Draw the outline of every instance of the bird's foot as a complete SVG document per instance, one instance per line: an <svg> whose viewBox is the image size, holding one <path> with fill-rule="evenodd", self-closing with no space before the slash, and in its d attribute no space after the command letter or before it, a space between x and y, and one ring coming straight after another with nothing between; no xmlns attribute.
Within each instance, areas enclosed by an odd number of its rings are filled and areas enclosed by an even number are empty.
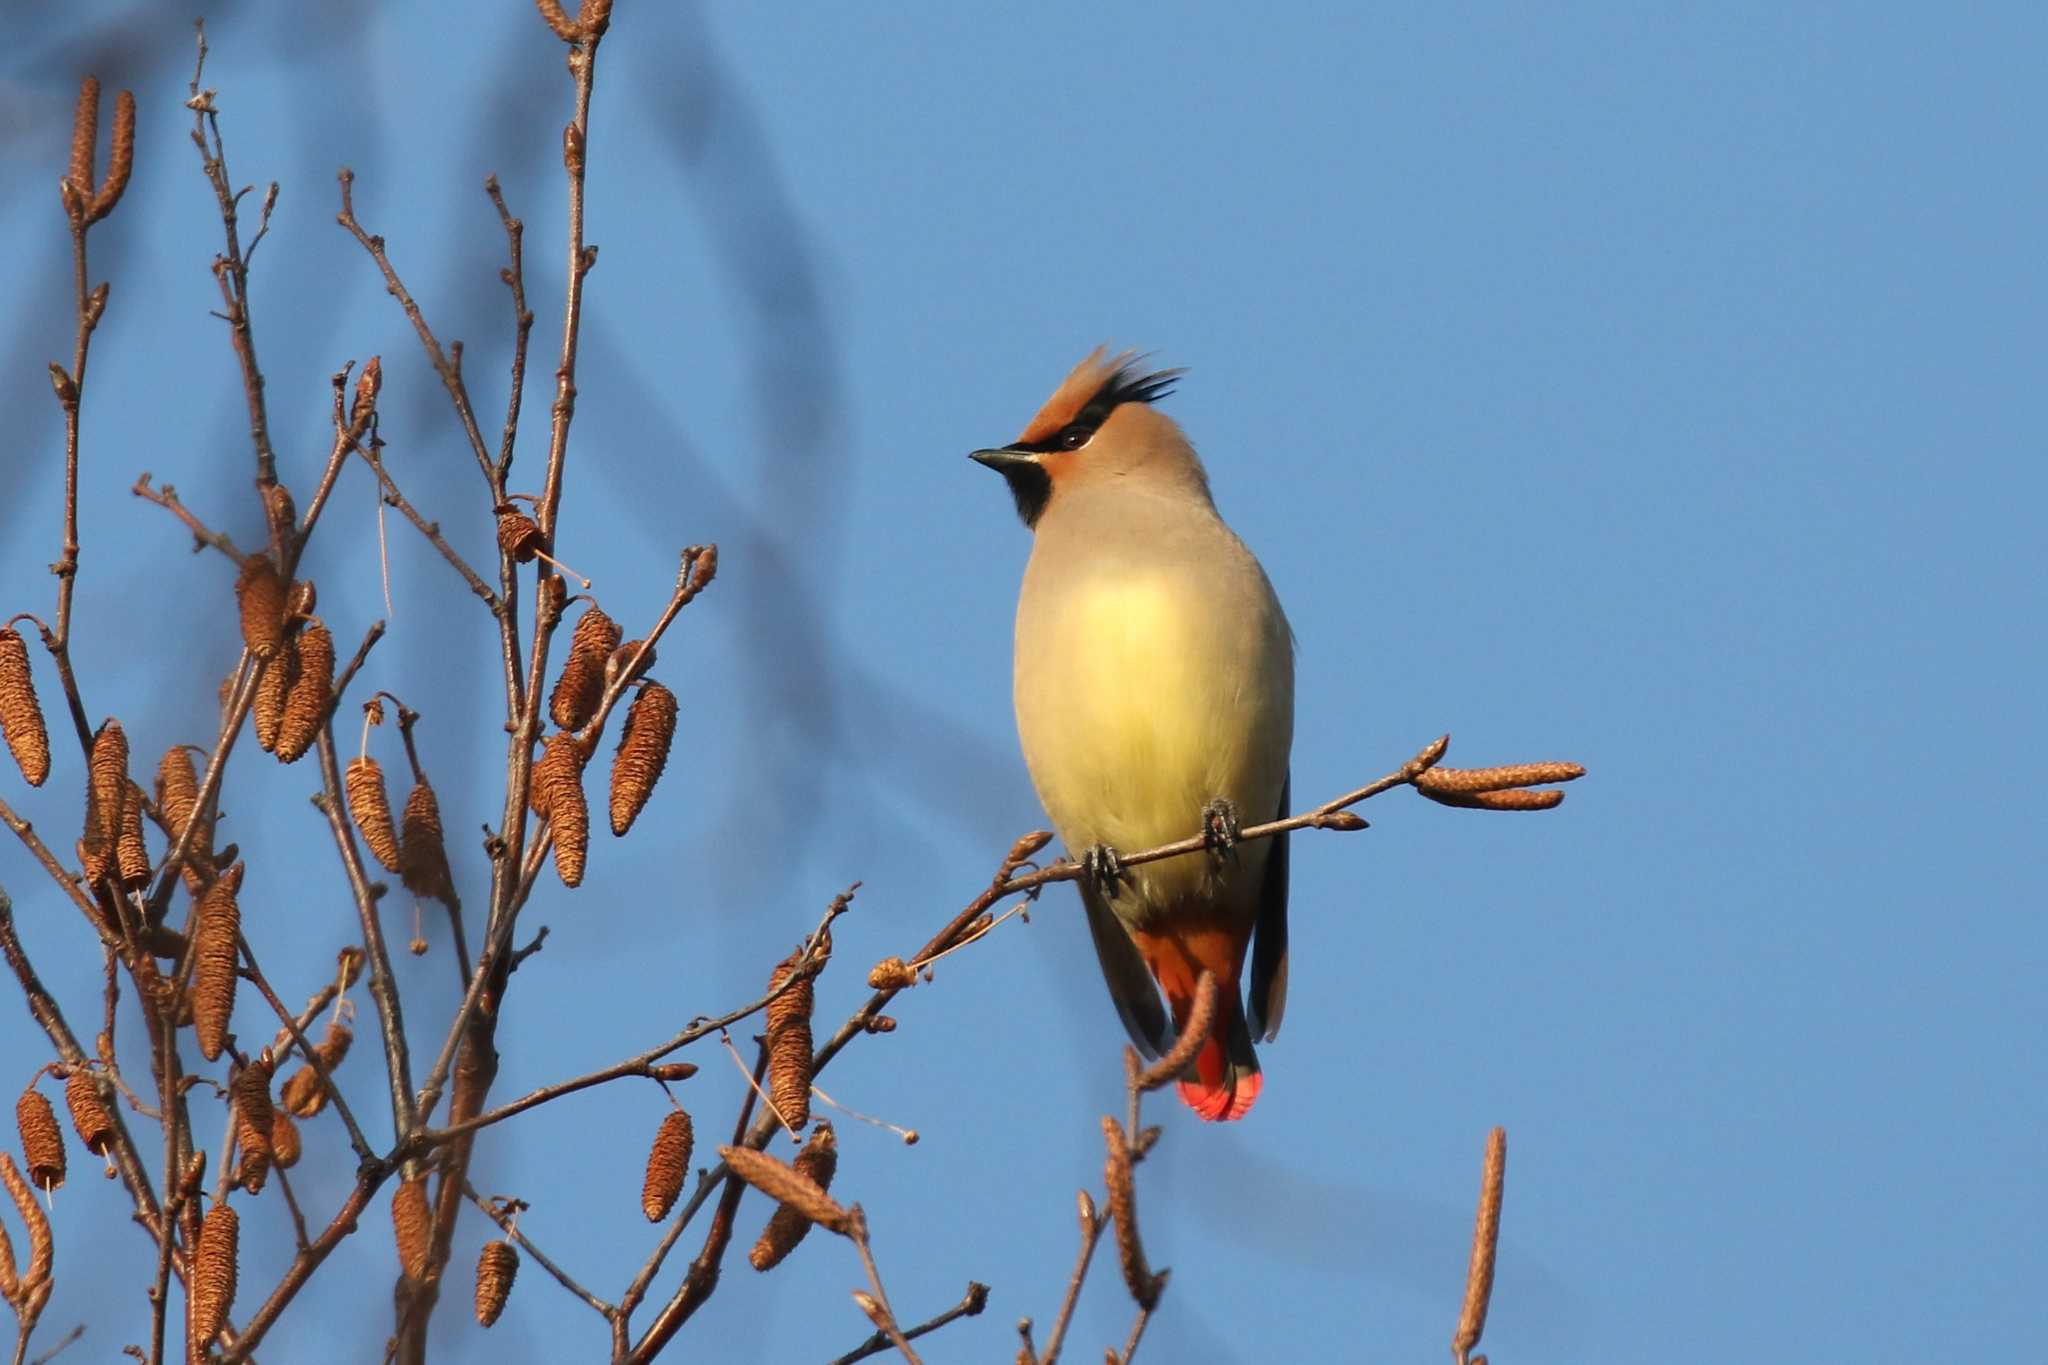
<svg viewBox="0 0 2048 1365"><path fill-rule="evenodd" d="M1204 844L1211 850L1226 855L1232 854L1239 837L1241 826L1238 808L1229 798L1219 796L1208 803L1202 810Z"/></svg>
<svg viewBox="0 0 2048 1365"><path fill-rule="evenodd" d="M1114 899L1124 871L1122 859L1116 850L1107 844L1095 844L1084 852L1080 861L1085 874L1106 899Z"/></svg>

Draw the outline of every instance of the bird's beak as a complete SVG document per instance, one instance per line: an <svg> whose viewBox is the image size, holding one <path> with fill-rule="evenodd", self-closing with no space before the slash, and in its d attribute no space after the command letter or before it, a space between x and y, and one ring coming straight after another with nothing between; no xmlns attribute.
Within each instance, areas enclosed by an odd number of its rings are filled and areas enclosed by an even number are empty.
<svg viewBox="0 0 2048 1365"><path fill-rule="evenodd" d="M1032 453L1011 449L982 449L970 453L971 459L1003 475L1012 494L1020 517L1027 527L1034 527L1052 495L1051 478L1047 470Z"/></svg>
<svg viewBox="0 0 2048 1365"><path fill-rule="evenodd" d="M1009 478L1024 468L1037 465L1034 457L1027 453L1001 448L978 450L970 453L969 458Z"/></svg>

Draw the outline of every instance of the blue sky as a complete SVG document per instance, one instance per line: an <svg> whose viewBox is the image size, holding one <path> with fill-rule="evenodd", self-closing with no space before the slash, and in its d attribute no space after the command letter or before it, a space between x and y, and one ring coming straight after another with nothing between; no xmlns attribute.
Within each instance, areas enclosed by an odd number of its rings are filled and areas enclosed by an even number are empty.
<svg viewBox="0 0 2048 1365"><path fill-rule="evenodd" d="M1570 757L1592 770L1556 814L1505 818L1381 798L1370 833L1296 840L1292 1001L1255 1116L1222 1129L1155 1102L1166 1136L1139 1176L1149 1253L1176 1273L1140 1359L1432 1358L1454 1325L1484 1132L1510 1131L1509 1191L1488 1350L1497 1361L1965 1358L2034 1334L2042 1254L2044 864L2029 780L2043 762L2040 358L2047 305L2038 8L1868 6L1243 8L642 6L626 2L603 51L592 138L590 306L560 548L631 631L660 608L682 543L718 540L723 572L664 647L658 672L684 698L680 744L640 830L597 847L581 892L545 885L529 914L553 934L519 975L500 1037L502 1097L609 1062L746 997L845 883L865 882L818 997L823 1020L851 1011L873 960L913 949L980 887L1014 835L1041 822L1010 728L1010 611L1029 539L969 449L1010 439L1076 358L1106 339L1190 370L1168 407L1205 454L1222 512L1264 560L1301 639L1294 790L1303 805L1370 780L1446 729L1454 763ZM491 528L440 388L366 258L333 224L336 166L495 415L509 339L488 171L526 221L536 358L515 485L537 485L560 288L560 49L523 6L226 8L207 15L234 178L284 184L252 292L284 475L305 490L325 449L329 374L381 353L390 462L409 494L481 560ZM79 73L137 89L143 137L130 198L94 235L94 275L114 283L88 380L78 659L93 715L119 714L141 755L211 736L214 686L237 649L228 566L125 491L144 468L244 542L259 526L233 368L208 267L219 229L187 135L188 17L137 4L22 20L0 70L8 495L0 511L4 609L50 610L63 430L42 365L69 352L68 249L54 192ZM932 1340L931 1359L1007 1358L1017 1316L1052 1317L1073 1254L1072 1191L1100 1183L1098 1116L1118 1102L1120 1041L1070 892L1057 887L1031 916L950 960L821 1080L835 1098L923 1133L916 1148L843 1120L840 1191L866 1204L892 1298L916 1319L989 1282L989 1312ZM476 1183L533 1201L523 1230L611 1297L654 1242L636 1207L640 1165L665 1101L646 1083L570 1099L489 1136ZM395 617L365 676L427 713L419 736L451 830L496 818L502 751L488 621L430 549L392 523ZM306 769L238 753L225 828L252 856L244 919L287 999L304 996L356 931ZM865 1336L850 1250L819 1240L764 1279L736 1265L691 1330L702 1359L827 1359ZM84 1164L58 1200L59 1285L43 1333L91 1318L90 1357L141 1337L150 1248ZM277 1359L365 1359L383 1343L390 1243L373 1217L271 1339ZM446 1360L595 1358L600 1324L531 1266L488 1339L452 1287L436 1340ZM382 613L371 488L351 469L309 555L327 621L349 642ZM89 1036L99 955L17 845L0 862L34 959ZM418 1049L454 999L445 925L427 958L399 963ZM707 1135L729 1124L740 1078L711 1043L681 1095ZM1130 1307L1106 1264L1082 1301L1074 1351L1123 1339ZM0 790L49 832L76 821L78 770L63 748L49 788ZM323 1123L298 1188L313 1211L333 1207L349 1180L339 1127ZM0 1009L0 1052L25 1074L45 1045L17 1004ZM286 1217L266 1198L246 1221L251 1256L288 1247ZM382 1082L365 1047L343 1073L367 1109ZM472 901L484 875L474 844L452 849ZM487 1230L472 1219L457 1234L458 1283Z"/></svg>

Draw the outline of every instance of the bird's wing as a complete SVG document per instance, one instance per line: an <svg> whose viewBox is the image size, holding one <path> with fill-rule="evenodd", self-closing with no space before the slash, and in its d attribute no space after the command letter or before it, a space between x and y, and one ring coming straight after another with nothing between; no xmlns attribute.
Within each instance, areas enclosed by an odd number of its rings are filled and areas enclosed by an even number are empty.
<svg viewBox="0 0 2048 1365"><path fill-rule="evenodd" d="M1172 1045L1173 1034L1150 974L1126 931L1098 892L1085 879L1077 882L1102 970L1114 1006L1134 1044L1148 1058L1158 1057Z"/></svg>
<svg viewBox="0 0 2048 1365"><path fill-rule="evenodd" d="M1288 833L1274 835L1267 858L1255 930L1248 997L1249 1026L1254 1038L1268 1042L1277 1036L1284 1012L1288 974L1287 902L1288 898ZM1288 814L1291 777L1283 786L1277 819Z"/></svg>

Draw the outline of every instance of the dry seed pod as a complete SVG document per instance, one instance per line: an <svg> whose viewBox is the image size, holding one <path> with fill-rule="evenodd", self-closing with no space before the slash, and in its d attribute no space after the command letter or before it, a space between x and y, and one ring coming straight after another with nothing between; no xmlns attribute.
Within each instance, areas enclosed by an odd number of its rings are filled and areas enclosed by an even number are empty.
<svg viewBox="0 0 2048 1365"><path fill-rule="evenodd" d="M289 1169L297 1164L302 1154L302 1138L297 1126L289 1112L282 1108L275 1108L272 1115L270 1136L270 1148L272 1161L280 1169Z"/></svg>
<svg viewBox="0 0 2048 1365"><path fill-rule="evenodd" d="M114 1138L114 1126L89 1069L82 1066L74 1069L66 1084L66 1102L75 1130L84 1146L95 1155L103 1157Z"/></svg>
<svg viewBox="0 0 2048 1365"><path fill-rule="evenodd" d="M793 1132L808 1123L812 1059L811 1017L814 993L813 979L808 975L770 1002L766 1010L768 1044L770 1049L770 1091L776 1110ZM778 965L771 977L769 991L778 991L796 970L804 952L800 948Z"/></svg>
<svg viewBox="0 0 2048 1365"><path fill-rule="evenodd" d="M167 750L160 761L155 784L156 804L168 837L174 847L197 810L198 776L189 749L179 744ZM188 887L197 894L211 875L211 822L193 832L184 871Z"/></svg>
<svg viewBox="0 0 2048 1365"><path fill-rule="evenodd" d="M200 1050L208 1061L218 1060L224 1047L235 995L239 909L237 895L243 865L238 863L202 893L196 909L197 924L193 944L194 964L190 995Z"/></svg>
<svg viewBox="0 0 2048 1365"><path fill-rule="evenodd" d="M17 1119L23 1155L30 1183L47 1192L61 1186L66 1177L66 1152L53 1107L32 1083L23 1093L17 1103Z"/></svg>
<svg viewBox="0 0 2048 1365"><path fill-rule="evenodd" d="M623 836L641 812L664 769L676 727L678 704L675 695L659 682L648 681L629 708L611 770L610 821L614 836Z"/></svg>
<svg viewBox="0 0 2048 1365"><path fill-rule="evenodd" d="M673 1206L688 1172L694 1139L692 1120L686 1111L674 1109L665 1117L650 1148L643 1185L642 1208L648 1222L659 1222L666 1218Z"/></svg>
<svg viewBox="0 0 2048 1365"><path fill-rule="evenodd" d="M125 889L134 890L148 883L151 864L143 836L142 817L145 798L140 786L131 780L125 781L120 823L115 848L115 861L121 883Z"/></svg>
<svg viewBox="0 0 2048 1365"><path fill-rule="evenodd" d="M447 905L453 901L452 877L442 839L442 829L437 800L430 785L421 779L410 792L401 820L400 872L403 883L414 895L438 899Z"/></svg>
<svg viewBox="0 0 2048 1365"><path fill-rule="evenodd" d="M917 978L916 970L905 963L901 957L891 956L877 963L871 971L867 980L870 988L877 990L898 990L908 988L916 984Z"/></svg>
<svg viewBox="0 0 2048 1365"><path fill-rule="evenodd" d="M809 1232L812 1220L794 1207L784 1204L777 1208L749 1254L750 1262L756 1270L765 1272L781 1262ZM837 1154L836 1136L829 1121L821 1121L793 1162L795 1170L815 1184L820 1191L828 1191L836 1172Z"/></svg>
<svg viewBox="0 0 2048 1365"><path fill-rule="evenodd" d="M0 1221L0 1301L12 1303L20 1293L20 1281L11 1241L4 1224Z"/></svg>
<svg viewBox="0 0 2048 1365"><path fill-rule="evenodd" d="M318 594L316 582L310 580L294 580L290 586L287 598L287 618L304 619L311 618L317 607ZM282 507L275 510L282 511L284 524L288 527L295 524L295 511L291 505L289 492L281 485L277 485L272 492L277 496L273 501L275 508L276 498L282 498Z"/></svg>
<svg viewBox="0 0 2048 1365"><path fill-rule="evenodd" d="M47 1215L13 1161L12 1154L0 1150L0 1182L4 1182L27 1229L30 1246L30 1263L19 1277L22 1287L28 1289L48 1281L53 1263L53 1240Z"/></svg>
<svg viewBox="0 0 2048 1365"><path fill-rule="evenodd" d="M238 1215L226 1202L218 1202L207 1212L201 1227L190 1287L191 1349L194 1359L205 1359L206 1349L221 1329L230 1313L236 1292L238 1268Z"/></svg>
<svg viewBox="0 0 2048 1365"><path fill-rule="evenodd" d="M520 564L531 562L542 546L541 533L533 519L509 506L501 506L497 512L497 537L501 551Z"/></svg>
<svg viewBox="0 0 2048 1365"><path fill-rule="evenodd" d="M300 664L296 637L287 634L276 653L262 666L251 710L256 738L263 751L275 753L282 732L287 704L297 684Z"/></svg>
<svg viewBox="0 0 2048 1365"><path fill-rule="evenodd" d="M586 609L573 632L570 649L550 701L550 713L557 725L564 730L578 729L594 714L603 694L607 656L619 643L622 633L620 627L594 603Z"/></svg>
<svg viewBox="0 0 2048 1365"><path fill-rule="evenodd" d="M574 736L563 731L547 737L542 758L533 768L531 798L550 821L553 838L555 866L564 885L573 888L581 884L586 864L589 833L588 808L582 782L584 755Z"/></svg>
<svg viewBox="0 0 2048 1365"><path fill-rule="evenodd" d="M501 1315L517 1274L519 1259L513 1247L505 1240L492 1240L482 1247L476 1271L475 1310L478 1323L485 1328L492 1327Z"/></svg>
<svg viewBox="0 0 2048 1365"><path fill-rule="evenodd" d="M47 732L36 695L25 640L13 627L0 628L0 731L25 779L32 786L41 786L49 774L50 753Z"/></svg>
<svg viewBox="0 0 2048 1365"><path fill-rule="evenodd" d="M415 1280L424 1279L427 1271L430 1247L431 1225L426 1178L422 1176L400 1181L394 1191L391 1206L395 1237L401 1265L406 1275Z"/></svg>
<svg viewBox="0 0 2048 1365"><path fill-rule="evenodd" d="M605 680L607 684L620 675L631 665L644 642L640 640L632 640L620 645L613 650L605 662ZM649 644L644 654L625 681L629 682L644 676L657 661L657 650Z"/></svg>
<svg viewBox="0 0 2048 1365"><path fill-rule="evenodd" d="M128 784L128 747L124 731L117 720L109 718L94 736L88 762L88 787L82 857L89 880L97 884L115 865L116 848L121 833L123 813Z"/></svg>
<svg viewBox="0 0 2048 1365"><path fill-rule="evenodd" d="M318 1114L325 1105L328 1097L327 1087L321 1082L320 1074L308 1063L288 1078L281 1092L284 1107L299 1118L310 1118ZM315 1051L331 1077L345 1057L352 1042L352 1030L338 1021L331 1021Z"/></svg>
<svg viewBox="0 0 2048 1365"><path fill-rule="evenodd" d="M294 763L311 749L325 719L332 692L335 658L334 644L329 630L316 619L298 636L295 646L297 669L284 698L275 751L281 762Z"/></svg>
<svg viewBox="0 0 2048 1365"><path fill-rule="evenodd" d="M261 555L252 555L244 563L235 589L240 611L241 627L245 645L257 659L270 659L283 642L288 588L269 559Z"/></svg>
<svg viewBox="0 0 2048 1365"><path fill-rule="evenodd" d="M232 1085L237 1121L237 1140L242 1152L241 1183L252 1194L260 1191L272 1160L271 1136L275 1111L269 1091L273 1073L271 1063L260 1055L237 1073Z"/></svg>
<svg viewBox="0 0 2048 1365"><path fill-rule="evenodd" d="M349 811L365 843L377 860L387 871L401 871L400 851L380 766L374 758L363 756L350 761L346 770L345 789Z"/></svg>

